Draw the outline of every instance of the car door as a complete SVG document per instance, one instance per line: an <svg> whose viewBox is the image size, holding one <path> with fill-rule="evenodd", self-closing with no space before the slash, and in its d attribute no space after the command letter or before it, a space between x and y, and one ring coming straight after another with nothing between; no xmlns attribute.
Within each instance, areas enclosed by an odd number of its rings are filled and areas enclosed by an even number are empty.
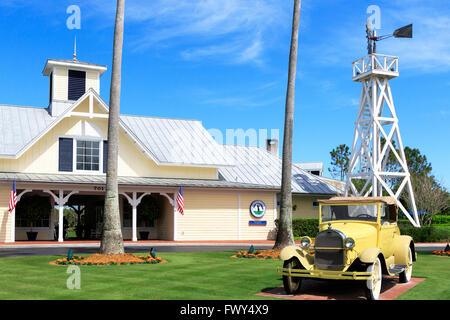
<svg viewBox="0 0 450 320"><path fill-rule="evenodd" d="M392 256L394 251L394 238L396 234L397 230L397 225L396 221L392 219L392 215L389 214L389 207L383 204L381 208L381 214L380 221L381 225L380 232L380 239L379 244L380 242L382 252L385 258L386 259Z"/></svg>

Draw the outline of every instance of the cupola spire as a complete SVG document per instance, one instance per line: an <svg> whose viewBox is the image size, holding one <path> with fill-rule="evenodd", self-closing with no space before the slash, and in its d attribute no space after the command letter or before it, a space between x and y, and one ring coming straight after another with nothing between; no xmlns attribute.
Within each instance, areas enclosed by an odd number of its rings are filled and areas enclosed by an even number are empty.
<svg viewBox="0 0 450 320"><path fill-rule="evenodd" d="M75 61L77 60L76 57L76 36L75 34L74 42L74 46L73 59L71 60Z"/></svg>

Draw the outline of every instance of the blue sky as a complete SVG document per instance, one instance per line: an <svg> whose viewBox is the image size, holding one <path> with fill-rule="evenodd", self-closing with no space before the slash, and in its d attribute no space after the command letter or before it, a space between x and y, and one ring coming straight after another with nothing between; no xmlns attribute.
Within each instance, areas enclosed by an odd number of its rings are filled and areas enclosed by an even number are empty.
<svg viewBox="0 0 450 320"><path fill-rule="evenodd" d="M153 0L126 0L126 6L121 113L128 114L201 120L207 129L218 129L225 135L226 129L279 129L282 135L293 0ZM371 1L303 0L302 5L296 91L293 161L322 161L329 167L331 149L342 143L351 144L360 93L360 84L351 81L351 63L366 54L365 31L366 10L369 5L378 5L381 10L381 34L389 33L397 28L410 23L414 24L414 39L390 39L379 43L378 52L399 56L400 77L390 81L404 145L419 148L432 164L434 173L448 188L450 184L449 160L450 156L450 7L446 0L423 1L411 0ZM72 59L74 34L77 34L78 60L107 65L109 69L102 78L101 97L108 102L115 6L113 1L100 0L58 1L2 0L0 4L0 50L2 69L0 76L0 104L46 107L48 102L48 81L41 73L47 58ZM68 5L78 5L81 10L81 30L69 30L66 26Z"/></svg>

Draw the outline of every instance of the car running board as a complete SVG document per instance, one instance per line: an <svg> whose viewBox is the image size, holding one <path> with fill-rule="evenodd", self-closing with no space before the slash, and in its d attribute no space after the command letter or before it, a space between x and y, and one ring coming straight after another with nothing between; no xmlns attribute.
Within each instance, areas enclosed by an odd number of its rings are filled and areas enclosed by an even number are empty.
<svg viewBox="0 0 450 320"><path fill-rule="evenodd" d="M390 265L389 268L389 273L394 274L398 274L402 272L406 269L406 265Z"/></svg>

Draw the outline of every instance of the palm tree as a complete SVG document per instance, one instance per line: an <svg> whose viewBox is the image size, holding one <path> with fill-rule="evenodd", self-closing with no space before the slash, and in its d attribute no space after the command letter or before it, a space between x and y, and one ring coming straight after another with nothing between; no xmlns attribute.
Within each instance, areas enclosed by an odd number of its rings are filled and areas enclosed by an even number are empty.
<svg viewBox="0 0 450 320"><path fill-rule="evenodd" d="M123 254L124 250L120 219L119 201L117 177L119 134L119 113L120 107L121 75L122 51L123 41L124 19L124 10L125 0L117 0L115 27L114 35L113 56L110 96L109 116L108 121L108 142L107 163L106 186L106 193L104 207L103 229L100 249L100 253L105 254Z"/></svg>
<svg viewBox="0 0 450 320"><path fill-rule="evenodd" d="M291 41L289 62L288 83L286 97L284 134L283 141L282 168L281 196L280 199L280 214L276 241L273 249L281 249L287 246L295 244L292 229L292 192L291 188L292 172L292 147L293 125L294 106L295 94L295 84L297 57L298 37L301 4L301 0L294 0L294 6L292 32Z"/></svg>

